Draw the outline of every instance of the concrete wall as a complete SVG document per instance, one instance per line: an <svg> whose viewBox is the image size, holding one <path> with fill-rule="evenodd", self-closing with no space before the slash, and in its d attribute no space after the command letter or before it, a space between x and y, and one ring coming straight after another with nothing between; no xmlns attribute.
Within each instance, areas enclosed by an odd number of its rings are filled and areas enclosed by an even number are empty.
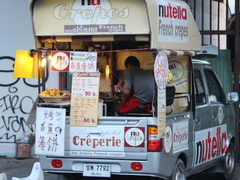
<svg viewBox="0 0 240 180"><path fill-rule="evenodd" d="M26 123L33 104L38 94L38 88L31 87L31 85L37 85L37 79L31 79L13 78L13 68L16 49L25 50L29 50L34 48L34 40L29 10L29 0L0 0L1 5L0 8L0 21L1 25L0 32L0 41L1 39L0 47L0 148L0 156L10 156L14 157L16 154L16 140L23 137L24 134L34 133L35 126ZM46 86L50 88L58 87L58 73L51 73Z"/></svg>

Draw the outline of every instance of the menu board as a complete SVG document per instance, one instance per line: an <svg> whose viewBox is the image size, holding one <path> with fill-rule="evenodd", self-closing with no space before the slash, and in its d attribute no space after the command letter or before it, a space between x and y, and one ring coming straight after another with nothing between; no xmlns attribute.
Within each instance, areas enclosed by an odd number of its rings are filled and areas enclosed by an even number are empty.
<svg viewBox="0 0 240 180"><path fill-rule="evenodd" d="M54 108L46 108L38 107L37 110L36 126L35 153L38 154L49 155L64 156L65 133L65 123L66 109Z"/></svg>
<svg viewBox="0 0 240 180"><path fill-rule="evenodd" d="M71 104L70 125L73 126L97 126L98 114L98 108L99 88L100 72L94 72L86 73L74 72L73 75L72 85Z"/></svg>
<svg viewBox="0 0 240 180"><path fill-rule="evenodd" d="M96 72L97 68L97 53L95 52L85 52L75 51L71 51L70 62L70 72Z"/></svg>

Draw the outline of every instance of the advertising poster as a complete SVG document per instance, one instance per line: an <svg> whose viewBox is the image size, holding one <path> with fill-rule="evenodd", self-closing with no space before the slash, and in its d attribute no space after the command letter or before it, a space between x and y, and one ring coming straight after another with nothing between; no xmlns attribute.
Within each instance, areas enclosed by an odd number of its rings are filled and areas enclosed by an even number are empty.
<svg viewBox="0 0 240 180"><path fill-rule="evenodd" d="M166 123L166 89L162 89L158 88L158 115L157 113L158 121L158 129L160 137L160 138L164 138L165 129Z"/></svg>
<svg viewBox="0 0 240 180"><path fill-rule="evenodd" d="M71 109L70 120L71 118L70 125L73 126L97 126L98 114L99 88L100 74L99 72L85 73L75 73L77 72L73 73L72 87L71 102Z"/></svg>
<svg viewBox="0 0 240 180"><path fill-rule="evenodd" d="M187 7L186 5L182 3L165 0L158 0L159 12L157 21L158 27L158 41L163 42L185 43L188 43L189 39L189 33L188 20L189 16L188 15Z"/></svg>
<svg viewBox="0 0 240 180"><path fill-rule="evenodd" d="M49 155L64 156L65 133L65 121L66 111L65 109L53 108L42 108L38 107L37 110L36 129L35 150L35 154Z"/></svg>
<svg viewBox="0 0 240 180"><path fill-rule="evenodd" d="M190 75L189 66L189 57L185 56L181 57L173 57L170 59L169 60L169 69L172 74L172 79L168 84L168 86L173 86L176 88L176 92L175 97L180 97L174 99L173 108L175 113L186 111L189 105L189 96L188 98L189 92L189 79ZM182 93L178 95L177 94L177 93Z"/></svg>
<svg viewBox="0 0 240 180"><path fill-rule="evenodd" d="M224 124L223 125L215 127L202 130L195 132L194 154L194 166L197 166L207 162L225 155L227 151L230 142L229 142L227 130L227 126L228 125Z"/></svg>
<svg viewBox="0 0 240 180"><path fill-rule="evenodd" d="M168 59L166 53L163 51L159 51L155 59L154 70L154 74L156 83L158 87L158 88L162 89L166 88L168 77L168 71L169 73L168 64Z"/></svg>
<svg viewBox="0 0 240 180"><path fill-rule="evenodd" d="M159 51L155 59L154 68L154 74L156 83L158 87L158 116L157 114L158 120L158 127L160 138L163 138L164 136L166 121L166 88L168 77L168 71L169 73L168 64L168 59L166 53L163 51Z"/></svg>
<svg viewBox="0 0 240 180"><path fill-rule="evenodd" d="M78 52L71 51L70 60L70 72L96 72L97 68L97 52L82 52L78 51Z"/></svg>
<svg viewBox="0 0 240 180"><path fill-rule="evenodd" d="M70 52L66 51L51 51L51 57L52 57L51 61L51 65L50 69L51 71L68 72L69 70L70 56Z"/></svg>
<svg viewBox="0 0 240 180"><path fill-rule="evenodd" d="M70 129L70 149L74 155L74 151L86 151L81 153L84 154L91 154L89 153L95 151L108 152L119 152L124 151L124 129L123 127L111 126L111 129L107 126L95 127L85 127L71 126ZM79 152L75 152L75 154L77 153Z"/></svg>
<svg viewBox="0 0 240 180"><path fill-rule="evenodd" d="M175 153L189 149L188 148L188 143L189 133L188 128L189 130L188 125L188 121L182 121L184 122L173 123L173 153Z"/></svg>

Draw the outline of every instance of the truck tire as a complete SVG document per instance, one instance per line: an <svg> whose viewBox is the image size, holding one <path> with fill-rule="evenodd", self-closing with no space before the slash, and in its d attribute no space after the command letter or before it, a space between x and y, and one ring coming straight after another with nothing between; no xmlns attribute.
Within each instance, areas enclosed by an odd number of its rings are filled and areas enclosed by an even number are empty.
<svg viewBox="0 0 240 180"><path fill-rule="evenodd" d="M186 177L186 168L184 162L180 159L178 159L174 169L172 177L171 176L170 180L184 180L188 179Z"/></svg>
<svg viewBox="0 0 240 180"><path fill-rule="evenodd" d="M233 144L230 144L230 145L227 152L226 153L224 161L224 175L226 180L230 180L232 179L234 175L236 162L235 159L234 148Z"/></svg>

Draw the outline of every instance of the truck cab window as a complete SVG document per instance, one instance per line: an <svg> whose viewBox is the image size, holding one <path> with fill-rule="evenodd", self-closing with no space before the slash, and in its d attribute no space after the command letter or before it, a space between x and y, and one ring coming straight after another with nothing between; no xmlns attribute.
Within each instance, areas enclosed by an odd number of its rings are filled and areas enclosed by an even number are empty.
<svg viewBox="0 0 240 180"><path fill-rule="evenodd" d="M196 92L195 90L196 103L197 105L201 105L206 103L206 95L203 82L202 76L200 70L195 69L194 72L194 80L195 86Z"/></svg>
<svg viewBox="0 0 240 180"><path fill-rule="evenodd" d="M215 75L211 70L207 69L204 70L204 71L207 84L209 93L209 96L211 96L211 95L215 97L217 102L221 102L223 103L225 99L224 96L225 98L225 96L219 83Z"/></svg>

